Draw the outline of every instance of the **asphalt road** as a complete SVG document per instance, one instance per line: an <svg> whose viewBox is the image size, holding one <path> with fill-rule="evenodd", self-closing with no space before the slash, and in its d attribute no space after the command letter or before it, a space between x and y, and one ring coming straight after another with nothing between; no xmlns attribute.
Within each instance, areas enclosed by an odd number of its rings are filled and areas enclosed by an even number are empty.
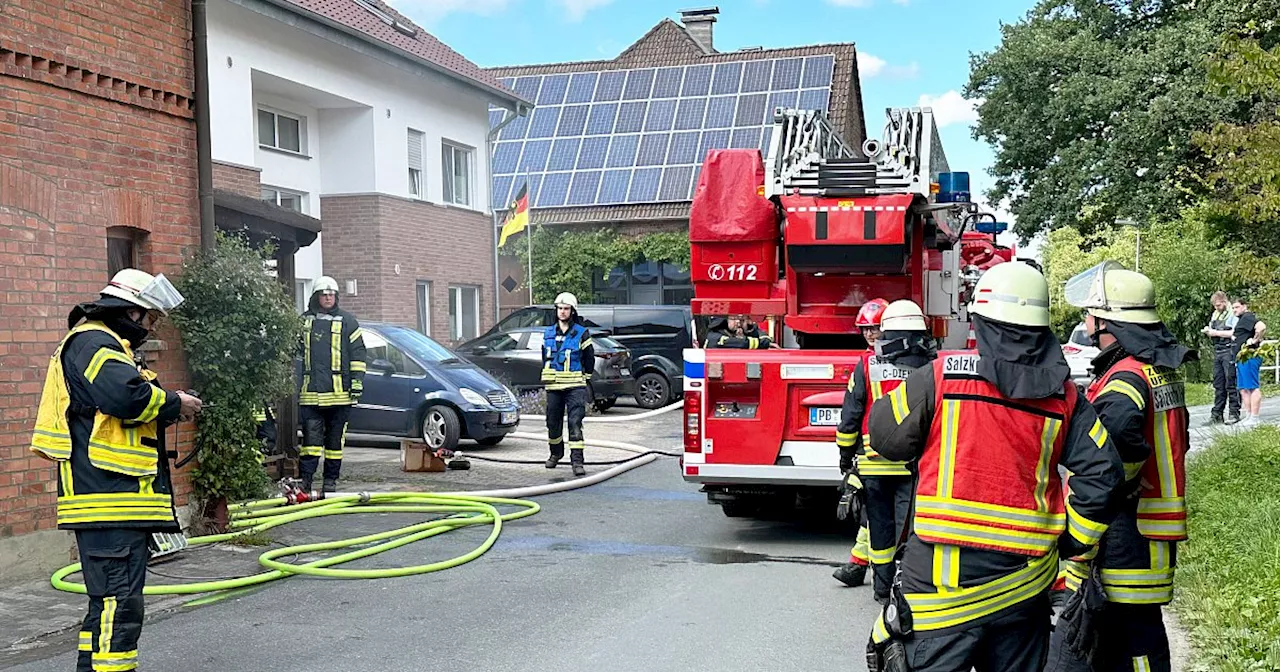
<svg viewBox="0 0 1280 672"><path fill-rule="evenodd" d="M461 567L430 575L368 582L292 578L222 602L158 617L146 626L140 647L142 669L192 672L448 670L646 670L782 670L859 669L870 621L877 610L868 587L847 589L831 579L832 565L846 558L850 541L839 531L797 521L762 522L728 519L680 478L674 461L666 459L585 490L540 498L543 512L505 527L500 541L486 556ZM353 564L368 567L400 565L450 557L472 548L488 531L476 529L449 534ZM283 541L351 535L412 522L402 516L344 516L301 523ZM24 672L73 670L73 653L65 646L57 656L12 668Z"/></svg>

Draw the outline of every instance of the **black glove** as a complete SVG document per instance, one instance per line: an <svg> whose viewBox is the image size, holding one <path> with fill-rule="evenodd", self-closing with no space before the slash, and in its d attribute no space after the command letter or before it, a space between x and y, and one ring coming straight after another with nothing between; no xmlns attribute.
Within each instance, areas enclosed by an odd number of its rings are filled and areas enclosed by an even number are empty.
<svg viewBox="0 0 1280 672"><path fill-rule="evenodd" d="M902 641L892 639L882 644L878 645L872 641L868 641L867 652L867 663L869 672L911 672L907 657L905 646Z"/></svg>
<svg viewBox="0 0 1280 672"><path fill-rule="evenodd" d="M841 488L841 494L837 508L837 518L842 521L851 517L855 520L861 519L863 506L863 485L856 468L845 473Z"/></svg>
<svg viewBox="0 0 1280 672"><path fill-rule="evenodd" d="M1083 581L1077 591L1069 597L1057 622L1056 628L1062 631L1062 640L1065 647L1078 658L1092 664L1098 649L1096 622L1107 603L1107 598L1102 584L1099 563L1095 561L1091 565L1090 576Z"/></svg>

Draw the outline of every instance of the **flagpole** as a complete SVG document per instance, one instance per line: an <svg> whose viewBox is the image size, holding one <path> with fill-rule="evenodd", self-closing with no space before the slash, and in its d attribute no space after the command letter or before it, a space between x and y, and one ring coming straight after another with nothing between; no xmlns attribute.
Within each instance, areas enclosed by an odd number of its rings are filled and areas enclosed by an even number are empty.
<svg viewBox="0 0 1280 672"><path fill-rule="evenodd" d="M534 201L534 197L530 189L527 193L528 205L526 208L527 217L526 228L527 250L527 273L529 292L529 304L534 306L534 289L532 236L533 234L532 205ZM528 170L526 173L525 184L527 190L530 184Z"/></svg>

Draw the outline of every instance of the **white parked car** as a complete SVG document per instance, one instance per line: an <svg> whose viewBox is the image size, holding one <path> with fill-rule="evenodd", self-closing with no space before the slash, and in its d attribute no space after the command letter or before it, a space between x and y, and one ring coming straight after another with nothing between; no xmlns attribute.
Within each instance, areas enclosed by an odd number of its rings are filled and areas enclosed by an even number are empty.
<svg viewBox="0 0 1280 672"><path fill-rule="evenodd" d="M1068 341L1062 345L1064 356L1070 367L1072 379L1081 382L1087 381L1091 377L1090 368L1091 361L1100 353L1099 349L1093 346L1087 334L1084 324L1080 323L1074 328Z"/></svg>

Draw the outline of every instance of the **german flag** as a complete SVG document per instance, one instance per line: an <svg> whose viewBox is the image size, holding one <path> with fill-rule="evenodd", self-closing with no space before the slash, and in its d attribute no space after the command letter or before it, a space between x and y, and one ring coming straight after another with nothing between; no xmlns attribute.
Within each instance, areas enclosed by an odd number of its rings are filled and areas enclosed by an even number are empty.
<svg viewBox="0 0 1280 672"><path fill-rule="evenodd" d="M502 227L498 246L501 247L510 236L519 233L527 228L529 222L527 182L521 189L510 207L510 211Z"/></svg>

